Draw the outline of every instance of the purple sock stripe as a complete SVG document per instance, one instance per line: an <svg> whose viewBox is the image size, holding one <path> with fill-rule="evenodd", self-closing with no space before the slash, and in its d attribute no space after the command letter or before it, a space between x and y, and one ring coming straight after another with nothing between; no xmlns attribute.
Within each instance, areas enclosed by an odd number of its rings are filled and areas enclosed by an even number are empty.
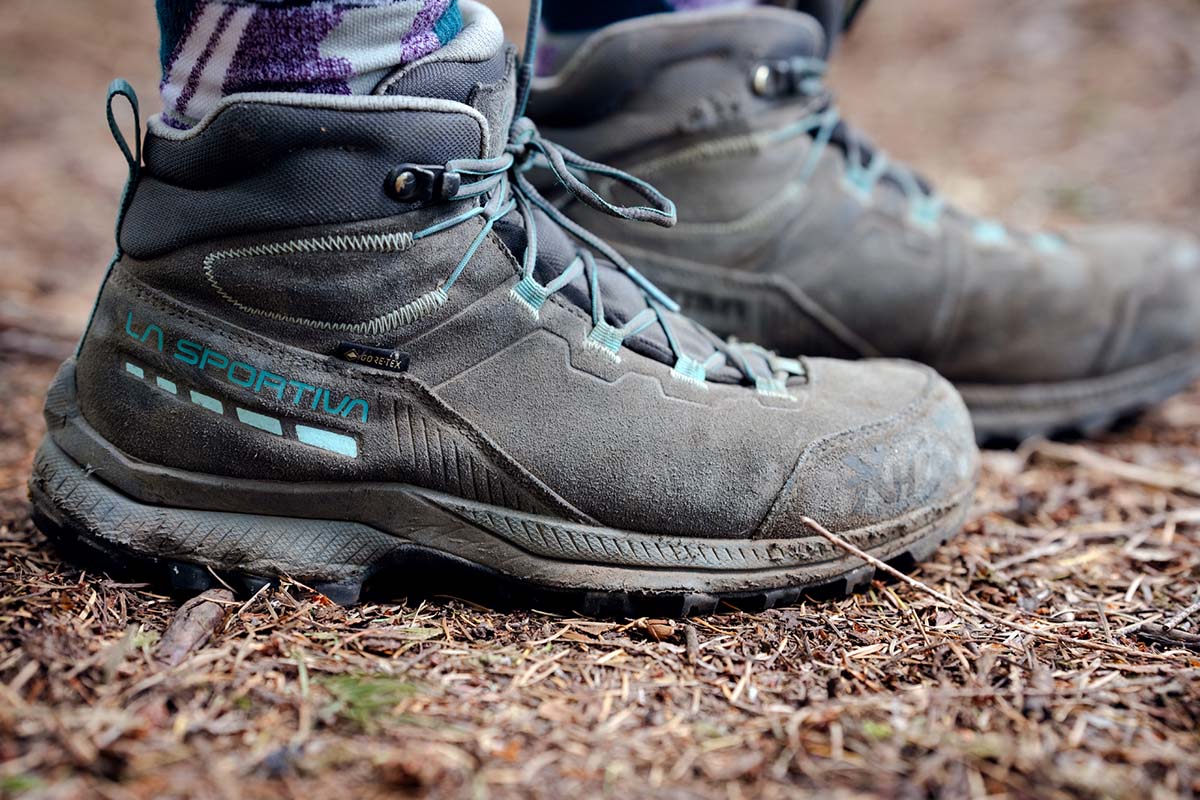
<svg viewBox="0 0 1200 800"><path fill-rule="evenodd" d="M373 54L376 61L387 46L369 31L359 32L349 16L373 8L397 7L396 38L389 38L398 66L424 57L445 45L438 33L457 0L322 0L306 3L287 0L198 0L187 23L185 33L172 54L160 88L164 102L164 122L174 127L187 128L195 118L208 112L222 96L257 91L349 94L358 70L376 71L382 67L354 61L356 37L362 40L363 54ZM330 35L345 23L346 31L339 31L336 46Z"/></svg>
<svg viewBox="0 0 1200 800"><path fill-rule="evenodd" d="M733 6L748 6L754 4L754 0L666 0L676 11L690 11L703 10L713 8Z"/></svg>
<svg viewBox="0 0 1200 800"><path fill-rule="evenodd" d="M254 13L231 64L222 88L224 95L252 91L289 91L336 94L350 94L348 80L353 74L353 65L345 58L323 58L320 53L320 44L342 20L347 8L346 4L302 7L259 7Z"/></svg>
<svg viewBox="0 0 1200 800"><path fill-rule="evenodd" d="M219 0L225 4L241 6L253 6L271 8L291 8L316 5L335 6L342 9L382 7L403 4L415 0L335 0L311 0L305 2L294 0Z"/></svg>
<svg viewBox="0 0 1200 800"><path fill-rule="evenodd" d="M411 31L402 39L402 60L407 63L418 59L438 49L442 45L433 28L450 7L451 0L425 0L424 5L416 17Z"/></svg>
<svg viewBox="0 0 1200 800"><path fill-rule="evenodd" d="M205 2L199 2L188 19L183 32L163 68L161 81L165 84L176 62L184 49L187 42L193 34L204 7Z"/></svg>
<svg viewBox="0 0 1200 800"><path fill-rule="evenodd" d="M160 118L167 126L173 129L182 131L189 130L192 126L192 124L176 117L168 112L164 112Z"/></svg>
<svg viewBox="0 0 1200 800"><path fill-rule="evenodd" d="M187 82L176 103L175 112L181 116L186 116L186 109L195 93L202 75L207 64L228 26L235 12L233 5L224 9L214 31L197 61L190 74Z"/></svg>

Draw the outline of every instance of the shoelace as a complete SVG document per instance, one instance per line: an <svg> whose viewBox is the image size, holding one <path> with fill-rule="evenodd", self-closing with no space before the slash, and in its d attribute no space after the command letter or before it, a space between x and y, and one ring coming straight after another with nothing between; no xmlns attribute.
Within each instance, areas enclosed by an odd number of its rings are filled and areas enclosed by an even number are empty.
<svg viewBox="0 0 1200 800"><path fill-rule="evenodd" d="M650 184L613 167L593 162L543 138L532 121L521 117L514 124L504 154L490 159L455 159L445 164L442 186L455 187L444 198L450 202L479 198L484 201L457 215L411 235L414 241L442 232L480 216L485 222L452 273L434 290L417 302L425 307L444 305L451 290L497 222L516 209L522 218L526 239L521 278L509 292L537 319L546 300L582 275L586 278L593 326L585 341L616 359L624 341L656 324L660 326L674 358L674 374L695 383L704 384L710 370L727 363L764 393L785 396L788 376L804 374L801 363L755 348L723 341L691 322L714 350L701 360L683 352L670 313L681 309L608 244L573 221L542 196L524 174L535 166L547 167L575 198L592 208L615 217L670 227L676 223L675 205ZM607 321L595 252L610 262L642 291L647 307L618 328ZM585 246L577 247L570 265L546 284L535 279L538 253L538 221L535 208ZM576 175L599 175L623 185L646 201L645 205L622 206L607 201ZM771 372L769 378L755 373L748 359L749 353L761 357Z"/></svg>
<svg viewBox="0 0 1200 800"><path fill-rule="evenodd" d="M753 87L756 93L765 96L792 94L815 99L817 109L787 128L776 133L774 138L785 139L807 134L812 137L813 145L802 168L801 179L808 180L818 167L822 155L840 128L845 149L845 180L854 191L865 198L872 194L880 181L886 176L899 186L910 206L910 215L915 222L927 225L936 224L944 208L944 201L935 193L927 189L910 169L892 161L881 149L865 147L857 134L845 123L824 82L826 63L817 58L797 57L759 65L754 74Z"/></svg>
<svg viewBox="0 0 1200 800"><path fill-rule="evenodd" d="M792 125L775 133L771 139L779 141L803 135L811 136L813 145L802 168L801 180L808 180L818 167L822 155L836 135L845 150L845 180L849 188L865 201L869 199L880 181L888 177L899 187L909 204L909 217L913 223L928 228L936 228L946 207L945 201L918 178L908 167L894 162L879 148L865 146L860 136L843 119L824 83L827 66L823 60L809 57L797 57L758 65L751 83L755 92L763 96L795 95L813 100L815 110ZM985 245L1003 245L1015 240L1024 241L1043 253L1058 253L1066 249L1066 241L1059 235L1048 232L1022 234L1013 231L997 220L971 217L974 221L972 232L976 242Z"/></svg>
<svg viewBox="0 0 1200 800"><path fill-rule="evenodd" d="M480 216L485 222L452 273L433 291L409 305L440 306L495 225L515 209L521 216L526 237L521 278L509 293L536 317L547 299L585 274L593 327L585 341L616 359L624 341L656 324L661 327L675 361L672 374L703 386L710 370L724 361L764 394L792 399L787 390L788 377L806 374L798 360L781 358L760 348L724 341L687 319L714 350L701 361L683 352L667 313L679 313L679 307L608 244L565 216L530 183L524 174L535 165L547 166L570 193L590 207L619 218L672 227L676 221L675 205L651 185L624 172L584 158L544 139L525 114L534 75L542 0L531 0L524 54L517 75L516 110L504 154L490 159L457 159L446 164L441 183L446 201L486 198L480 205L411 235L414 241L449 229ZM603 255L640 290L648 306L618 328L607 322L599 280L600 268L592 251ZM536 209L581 243L568 267L545 285L535 279L538 249ZM604 176L624 185L646 201L647 205L621 206L606 201L575 174ZM762 359L771 373L765 376L756 374L747 359L750 353Z"/></svg>

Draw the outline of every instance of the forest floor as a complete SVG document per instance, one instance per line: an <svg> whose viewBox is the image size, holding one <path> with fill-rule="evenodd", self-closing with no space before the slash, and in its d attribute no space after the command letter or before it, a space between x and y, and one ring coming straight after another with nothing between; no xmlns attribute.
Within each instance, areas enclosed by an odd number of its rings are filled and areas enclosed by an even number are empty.
<svg viewBox="0 0 1200 800"><path fill-rule="evenodd" d="M365 797L385 795L583 797L791 797L800 789L831 796L1191 797L1200 790L1200 391L1190 392L1096 442L1028 444L986 454L982 485L967 529L913 574L920 586L891 580L842 601L687 620L594 620L533 611L497 612L449 598L343 609L297 584L197 606L63 565L30 521L24 480L42 431L41 394L83 323L111 245L111 224L124 168L103 123L102 92L111 75L129 75L154 108L156 42L149 6L135 0L92 0L84 5L10 0L0 28L0 415L0 797ZM833 74L850 116L897 156L910 160L966 206L1026 225L1137 217L1200 228L1200 6L1193 0L924 0L873 4L838 56ZM179 625L221 610L206 644L180 640Z"/></svg>

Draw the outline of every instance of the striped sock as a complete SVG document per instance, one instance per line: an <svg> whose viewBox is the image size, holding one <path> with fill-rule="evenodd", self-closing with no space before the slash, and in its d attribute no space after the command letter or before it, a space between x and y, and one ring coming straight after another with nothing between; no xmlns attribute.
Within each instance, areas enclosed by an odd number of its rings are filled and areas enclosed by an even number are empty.
<svg viewBox="0 0 1200 800"><path fill-rule="evenodd" d="M748 6L754 4L754 0L607 0L603 2L581 2L577 0L545 0L542 21L546 29L554 33L575 33L593 31L610 24L626 19L653 14L734 6Z"/></svg>
<svg viewBox="0 0 1200 800"><path fill-rule="evenodd" d="M457 0L309 0L156 0L162 38L161 52L163 76L161 86L164 121L177 128L191 127L228 95L245 92L298 92L332 94L368 93L395 68L434 52L459 33L463 24Z"/></svg>
<svg viewBox="0 0 1200 800"><path fill-rule="evenodd" d="M653 14L701 10L725 7L747 7L756 4L757 0L607 0L603 2L584 2L580 0L545 0L542 17L543 35L538 56L538 70L540 74L553 74L592 31L623 20Z"/></svg>

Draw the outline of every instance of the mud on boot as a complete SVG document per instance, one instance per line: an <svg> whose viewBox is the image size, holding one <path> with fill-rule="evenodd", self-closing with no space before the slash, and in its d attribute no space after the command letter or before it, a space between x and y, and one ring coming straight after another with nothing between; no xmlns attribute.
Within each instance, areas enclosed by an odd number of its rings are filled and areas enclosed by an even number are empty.
<svg viewBox="0 0 1200 800"><path fill-rule="evenodd" d="M529 112L548 136L590 158L607 161L652 182L679 204L680 223L669 232L617 223L564 196L564 208L573 219L602 234L711 330L761 344L784 355L907 358L927 363L956 384L969 406L981 441L1074 431L1090 433L1184 388L1200 374L1200 245L1184 233L1148 226L1120 225L1028 234L950 207L919 175L896 163L843 121L824 83L825 31L806 13L767 7L647 16L603 28L583 43L557 73L537 80ZM628 195L615 183L600 179L594 188L617 203Z"/></svg>
<svg viewBox="0 0 1200 800"><path fill-rule="evenodd" d="M520 118L515 58L488 9L465 2L466 30L448 46L391 76L374 96L233 95L194 129L180 132L152 119L120 222L120 249L77 356L62 367L46 400L48 428L30 484L38 523L90 565L124 564L187 591L219 579L247 591L285 575L352 603L365 585L393 597L421 591L612 614L713 611L722 601L753 608L794 601L806 592L846 591L870 578L870 569L803 527L806 515L885 560L911 563L960 527L973 490L978 462L967 413L957 393L929 368L898 362L863 363L781 358L757 347L726 343L676 311L673 303L599 239L568 221L529 184L525 170L535 158L546 162L581 200L619 216L670 225L672 205L647 184L560 150ZM633 205L609 205L574 176L579 169L618 179L641 197Z"/></svg>

